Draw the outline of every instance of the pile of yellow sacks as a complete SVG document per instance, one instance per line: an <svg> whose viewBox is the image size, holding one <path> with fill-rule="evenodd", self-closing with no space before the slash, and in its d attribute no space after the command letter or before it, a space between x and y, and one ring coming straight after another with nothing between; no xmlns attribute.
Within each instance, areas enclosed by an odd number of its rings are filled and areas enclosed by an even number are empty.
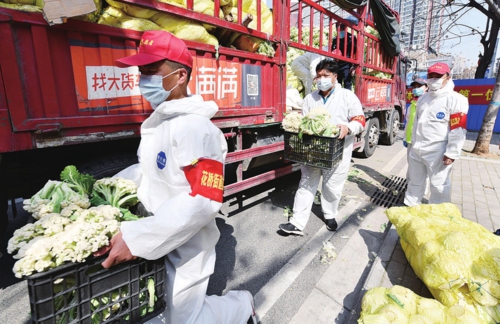
<svg viewBox="0 0 500 324"><path fill-rule="evenodd" d="M6 8L23 11L32 12L41 12L44 5L44 1L42 0L0 0L0 8Z"/></svg>
<svg viewBox="0 0 500 324"><path fill-rule="evenodd" d="M27 12L33 12L42 13L45 4L43 0L0 0L0 8L7 8ZM96 6L96 10L90 13L76 18L87 21L93 22L97 22L101 14L102 10L102 0L93 0Z"/></svg>
<svg viewBox="0 0 500 324"><path fill-rule="evenodd" d="M389 289L382 287L373 288L366 292L362 301L362 311L358 323L361 324L388 324L392 323L403 324L429 324L433 323L448 324L466 324L464 323L477 324L482 323L481 319L473 312L461 305L455 305L451 307L446 307L437 300L421 297L410 290L404 287L396 285Z"/></svg>
<svg viewBox="0 0 500 324"><path fill-rule="evenodd" d="M446 307L461 306L477 316L480 320L473 322L468 321L462 323L500 323L500 237L493 234L481 225L463 218L458 208L450 203L435 205L421 205L413 207L392 207L386 213L389 219L396 229L400 237L401 245L410 264L417 275L425 284L434 297Z"/></svg>
<svg viewBox="0 0 500 324"><path fill-rule="evenodd" d="M94 0L97 8L96 12L80 17L80 19L114 27L140 31L165 29L181 39L194 41L217 46L219 41L214 34L217 28L211 25L184 18L158 10L145 8L116 0L106 0L108 6L104 10L102 0ZM257 29L257 1L261 1L261 31L272 35L273 29L273 19L272 14L265 1L257 0L242 0L242 12L243 18L251 14L254 18L247 27ZM41 12L44 5L43 0L0 0L0 6L18 10L34 12ZM237 22L237 0L220 0L221 7L217 16L221 19L231 13L235 22ZM214 17L214 0L194 0L193 11ZM187 0L159 0L157 1L184 8L187 8ZM233 33L234 46L239 49L250 49L243 44L237 33ZM263 41L252 37L247 37L257 44ZM257 50L257 47L251 48L252 52Z"/></svg>

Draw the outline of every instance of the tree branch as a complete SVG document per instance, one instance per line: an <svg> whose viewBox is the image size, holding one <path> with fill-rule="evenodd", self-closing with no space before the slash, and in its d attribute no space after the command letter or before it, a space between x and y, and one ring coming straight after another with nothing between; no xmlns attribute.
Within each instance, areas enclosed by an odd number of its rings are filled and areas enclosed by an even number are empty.
<svg viewBox="0 0 500 324"><path fill-rule="evenodd" d="M488 5L491 11L497 19L500 19L500 9L497 3L496 3L492 0L485 0L485 1ZM492 15L488 15L491 19L495 19L491 17L490 16ZM471 0L471 4L473 1L475 0Z"/></svg>
<svg viewBox="0 0 500 324"><path fill-rule="evenodd" d="M491 19L495 19L496 18L495 15L494 15L481 5L474 0L470 0L469 5L471 7L475 8L485 15ZM495 6L498 11L498 7L494 4L493 0L485 0L488 4L489 7L491 7L490 3Z"/></svg>

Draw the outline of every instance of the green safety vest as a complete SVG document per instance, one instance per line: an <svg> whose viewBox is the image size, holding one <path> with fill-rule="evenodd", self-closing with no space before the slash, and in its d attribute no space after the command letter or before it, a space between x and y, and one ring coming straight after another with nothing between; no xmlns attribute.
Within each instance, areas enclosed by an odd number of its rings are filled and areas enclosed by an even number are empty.
<svg viewBox="0 0 500 324"><path fill-rule="evenodd" d="M408 110L407 120L405 132L405 139L408 144L412 144L412 131L415 117L416 113L416 106L417 102L416 100L412 100Z"/></svg>

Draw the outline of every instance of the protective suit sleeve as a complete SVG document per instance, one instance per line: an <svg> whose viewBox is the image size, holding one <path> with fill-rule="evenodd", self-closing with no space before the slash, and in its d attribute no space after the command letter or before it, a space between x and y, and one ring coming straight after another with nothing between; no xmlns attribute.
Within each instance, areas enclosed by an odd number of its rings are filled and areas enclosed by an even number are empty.
<svg viewBox="0 0 500 324"><path fill-rule="evenodd" d="M312 53L311 54L310 70L310 74L311 80L315 80L314 79L316 76L316 68L319 63L324 57L318 54Z"/></svg>
<svg viewBox="0 0 500 324"><path fill-rule="evenodd" d="M459 158L466 138L466 129L462 127L453 128L453 130L450 126L450 131L448 134L448 140L446 148L445 155L449 158L455 160ZM450 101L450 108L449 110L450 116L458 114L466 114L461 118L466 118L468 111L469 107L467 99L463 96L455 92L454 95Z"/></svg>
<svg viewBox="0 0 500 324"><path fill-rule="evenodd" d="M169 253L185 243L198 232L207 224L214 219L222 204L208 199L199 195L192 197L187 192L183 192L164 203L155 211L154 216L141 219L136 221L124 222L121 223L121 230L123 238L133 255L150 260L155 260Z"/></svg>
<svg viewBox="0 0 500 324"><path fill-rule="evenodd" d="M355 135L360 133L364 130L365 124L365 118L361 103L355 94L349 90L345 90L348 97L346 101L348 109L348 117L349 121L347 125L350 131L351 135Z"/></svg>
<svg viewBox="0 0 500 324"><path fill-rule="evenodd" d="M139 186L142 176L141 168L139 163L136 163L124 169L118 173L113 176L114 177L119 177L130 180L134 181L137 186Z"/></svg>

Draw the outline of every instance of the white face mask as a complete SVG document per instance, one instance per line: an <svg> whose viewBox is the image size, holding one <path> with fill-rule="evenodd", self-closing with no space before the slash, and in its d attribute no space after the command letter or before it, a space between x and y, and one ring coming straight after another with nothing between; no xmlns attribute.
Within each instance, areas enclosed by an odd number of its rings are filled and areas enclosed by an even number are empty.
<svg viewBox="0 0 500 324"><path fill-rule="evenodd" d="M330 90L333 86L332 79L331 77L321 77L320 79L316 81L317 86L320 91L326 91Z"/></svg>
<svg viewBox="0 0 500 324"><path fill-rule="evenodd" d="M436 91L442 88L443 86L443 82L444 82L443 78L430 78L432 79L428 79L427 82L429 89L433 91Z"/></svg>

